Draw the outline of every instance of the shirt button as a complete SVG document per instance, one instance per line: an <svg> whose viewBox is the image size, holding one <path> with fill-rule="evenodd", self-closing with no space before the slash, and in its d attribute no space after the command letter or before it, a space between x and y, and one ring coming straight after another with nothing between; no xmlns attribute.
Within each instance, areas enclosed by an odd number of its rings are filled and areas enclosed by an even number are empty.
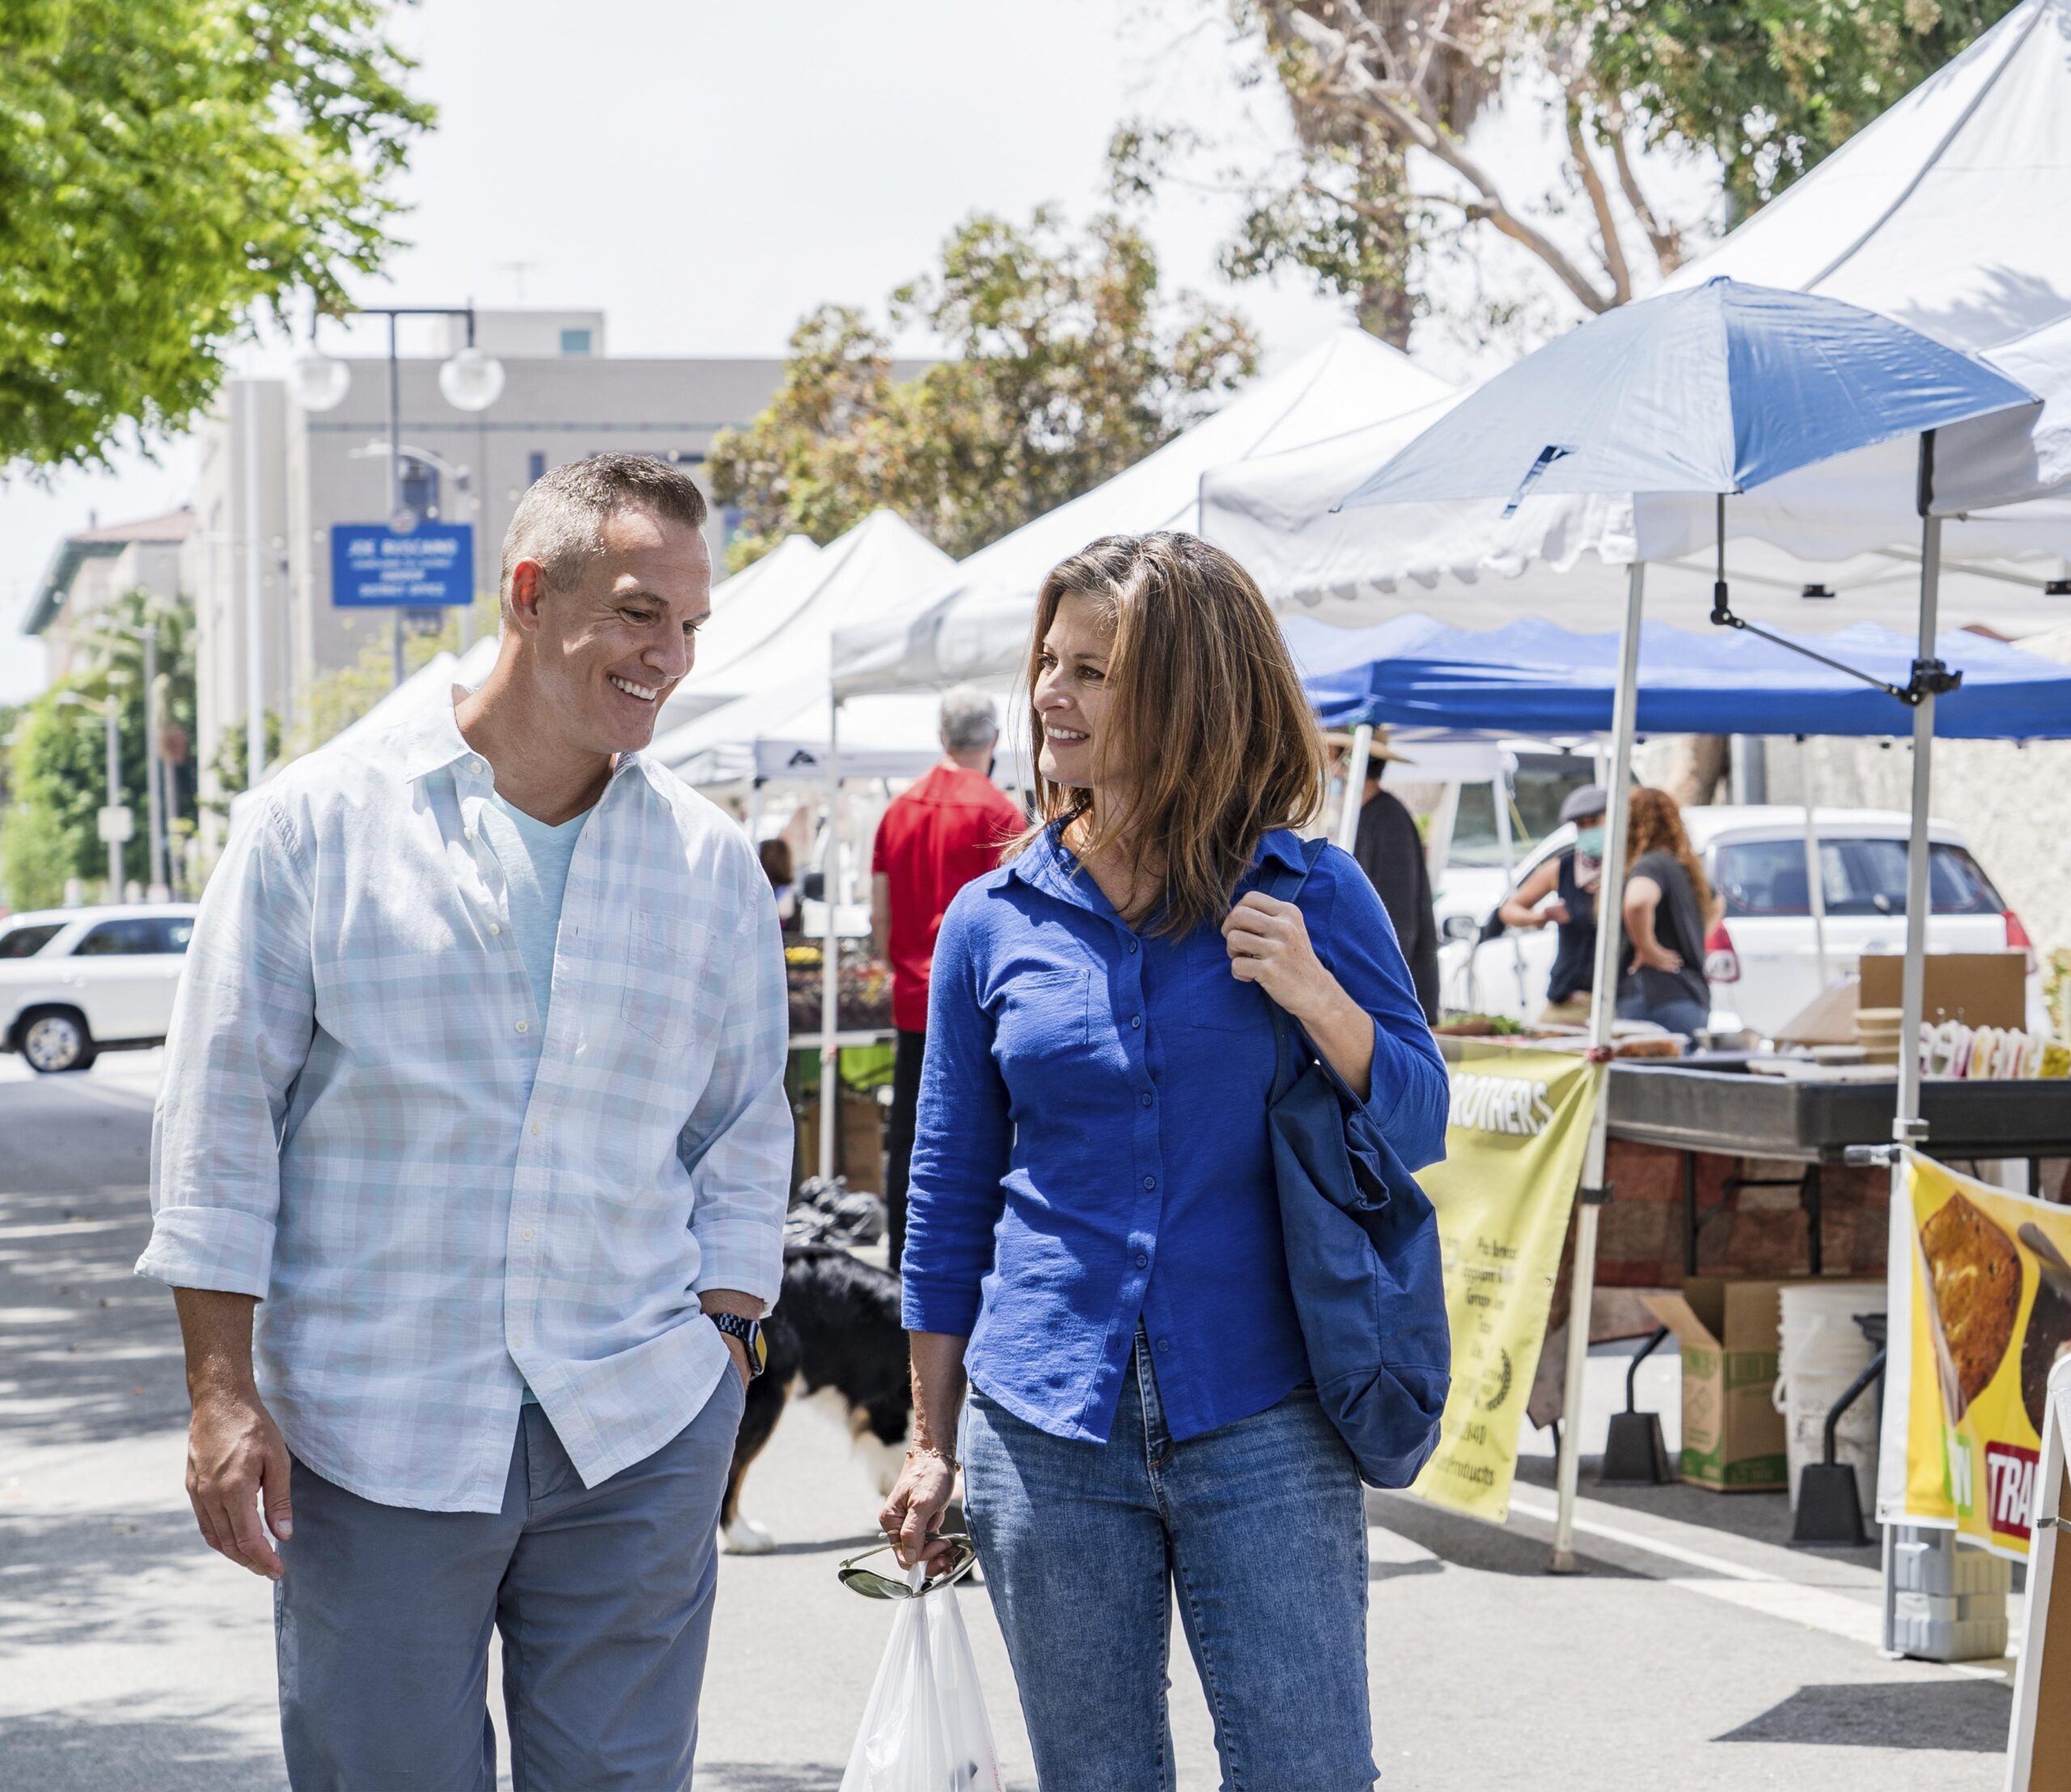
<svg viewBox="0 0 2071 1792"><path fill-rule="evenodd" d="M492 921L488 926L488 931L492 937L499 936L502 930L500 924Z"/></svg>
<svg viewBox="0 0 2071 1792"><path fill-rule="evenodd" d="M1143 1179L1143 1186L1146 1190L1154 1190L1157 1185L1157 1180L1154 1176L1146 1175Z"/></svg>
<svg viewBox="0 0 2071 1792"><path fill-rule="evenodd" d="M1127 950L1132 955L1138 951L1138 943L1133 939L1128 943Z"/></svg>
<svg viewBox="0 0 2071 1792"><path fill-rule="evenodd" d="M515 1023L515 1032L521 1035L529 1033L529 1021L523 1019L519 1019Z"/></svg>
<svg viewBox="0 0 2071 1792"><path fill-rule="evenodd" d="M530 1242L534 1237L534 1231L531 1228L526 1228L521 1233L521 1240Z"/></svg>
<svg viewBox="0 0 2071 1792"><path fill-rule="evenodd" d="M1156 1349L1162 1353L1169 1351L1170 1346L1170 1340L1167 1337L1161 1337L1157 1342Z"/></svg>
<svg viewBox="0 0 2071 1792"><path fill-rule="evenodd" d="M472 826L464 828L464 837L467 841L472 842L476 839L476 831Z"/></svg>
<svg viewBox="0 0 2071 1792"><path fill-rule="evenodd" d="M543 1121L535 1121L531 1125L531 1133L536 1137L541 1135L544 1129Z"/></svg>
<svg viewBox="0 0 2071 1792"><path fill-rule="evenodd" d="M1139 1252L1135 1258L1136 1265L1139 1269L1148 1267L1149 1259L1146 1254Z"/></svg>
<svg viewBox="0 0 2071 1792"><path fill-rule="evenodd" d="M1130 1023L1132 1029L1140 1029L1142 1025L1142 1017L1140 1014L1132 1016Z"/></svg>
<svg viewBox="0 0 2071 1792"><path fill-rule="evenodd" d="M1140 1096L1140 1103L1144 1108L1148 1108L1154 1105L1154 1097L1150 1091L1143 1091Z"/></svg>
<svg viewBox="0 0 2071 1792"><path fill-rule="evenodd" d="M486 769L484 762L478 758L471 761L470 769L479 775Z"/></svg>

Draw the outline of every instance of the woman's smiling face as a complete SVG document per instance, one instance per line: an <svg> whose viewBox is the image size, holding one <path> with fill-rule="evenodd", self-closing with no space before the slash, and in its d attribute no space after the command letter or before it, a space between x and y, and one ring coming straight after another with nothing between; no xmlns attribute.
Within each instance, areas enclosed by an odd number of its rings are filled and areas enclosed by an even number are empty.
<svg viewBox="0 0 2071 1792"><path fill-rule="evenodd" d="M1103 600L1084 593L1067 591L1061 596L1039 653L1033 705L1042 723L1043 739L1038 763L1043 777L1055 785L1092 790L1095 755L1110 719L1109 663L1113 646L1112 612ZM1103 768L1105 782L1112 786L1121 773L1111 757Z"/></svg>

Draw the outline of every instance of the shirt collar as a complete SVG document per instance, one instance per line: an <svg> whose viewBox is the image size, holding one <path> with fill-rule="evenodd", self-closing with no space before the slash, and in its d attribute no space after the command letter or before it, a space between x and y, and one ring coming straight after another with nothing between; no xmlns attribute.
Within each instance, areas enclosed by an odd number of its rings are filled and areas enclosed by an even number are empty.
<svg viewBox="0 0 2071 1792"><path fill-rule="evenodd" d="M433 697L397 724L396 739L404 779L412 782L474 755L458 727L455 707L467 688L456 684L449 687L443 701ZM636 769L648 776L646 757L636 751L618 754L608 784Z"/></svg>
<svg viewBox="0 0 2071 1792"><path fill-rule="evenodd" d="M1087 905L1085 887L1078 881L1078 861L1061 842L1061 823L1052 822L1008 865L1010 877L1082 906ZM1264 836L1254 855L1251 869L1254 875L1268 862L1298 872L1307 868L1301 837L1290 829L1275 829Z"/></svg>

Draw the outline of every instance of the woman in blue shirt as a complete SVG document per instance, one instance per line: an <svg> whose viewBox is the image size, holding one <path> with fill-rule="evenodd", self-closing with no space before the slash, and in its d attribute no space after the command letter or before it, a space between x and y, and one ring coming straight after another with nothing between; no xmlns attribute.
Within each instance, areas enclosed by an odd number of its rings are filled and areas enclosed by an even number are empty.
<svg viewBox="0 0 2071 1792"><path fill-rule="evenodd" d="M1322 783L1321 743L1282 638L1255 584L1230 557L1191 536L1104 537L1055 569L1041 591L1029 666L1040 826L1009 864L964 888L949 908L936 946L903 1273L915 1383L916 1440L882 1518L905 1561L941 1560L934 1531L962 1464L967 1515L1011 1656L1044 1792L1141 1792L1173 1783L1164 1690L1171 1589L1211 1702L1226 1777L1256 1792L1352 1792L1374 1780L1365 1658L1366 1513L1353 1459L1316 1403L1288 1280L1265 1118L1275 1057L1268 997L1292 1014L1347 1085L1346 1125L1381 1134L1412 1168L1442 1154L1447 1082L1384 909L1354 861L1330 848L1290 904L1254 888L1269 864L1294 866Z"/></svg>

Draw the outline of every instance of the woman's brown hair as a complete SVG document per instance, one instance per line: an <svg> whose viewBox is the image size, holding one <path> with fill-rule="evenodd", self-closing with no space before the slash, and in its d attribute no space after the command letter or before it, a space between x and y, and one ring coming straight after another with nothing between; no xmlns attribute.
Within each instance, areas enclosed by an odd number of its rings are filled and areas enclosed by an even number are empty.
<svg viewBox="0 0 2071 1792"><path fill-rule="evenodd" d="M1629 800L1626 862L1628 872L1640 857L1652 851L1667 852L1675 858L1688 876L1700 915L1708 925L1712 919L1713 897L1701 863L1692 847L1681 820L1679 807L1671 795L1657 789L1641 786L1632 791Z"/></svg>
<svg viewBox="0 0 2071 1792"><path fill-rule="evenodd" d="M1285 640L1256 583L1230 556L1188 533L1103 536L1052 569L1040 593L1027 666L1033 752L1040 758L1045 730L1034 702L1046 637L1065 594L1084 594L1108 609L1112 642L1107 674L1111 719L1095 743L1095 777L1111 789L1107 765L1129 768L1129 789L1119 803L1096 802L1093 790L1054 785L1036 770L1036 832L1061 820L1082 860L1124 843L1137 870L1160 886L1160 894L1129 921L1170 935L1221 921L1266 832L1306 824L1321 800L1323 743Z"/></svg>

